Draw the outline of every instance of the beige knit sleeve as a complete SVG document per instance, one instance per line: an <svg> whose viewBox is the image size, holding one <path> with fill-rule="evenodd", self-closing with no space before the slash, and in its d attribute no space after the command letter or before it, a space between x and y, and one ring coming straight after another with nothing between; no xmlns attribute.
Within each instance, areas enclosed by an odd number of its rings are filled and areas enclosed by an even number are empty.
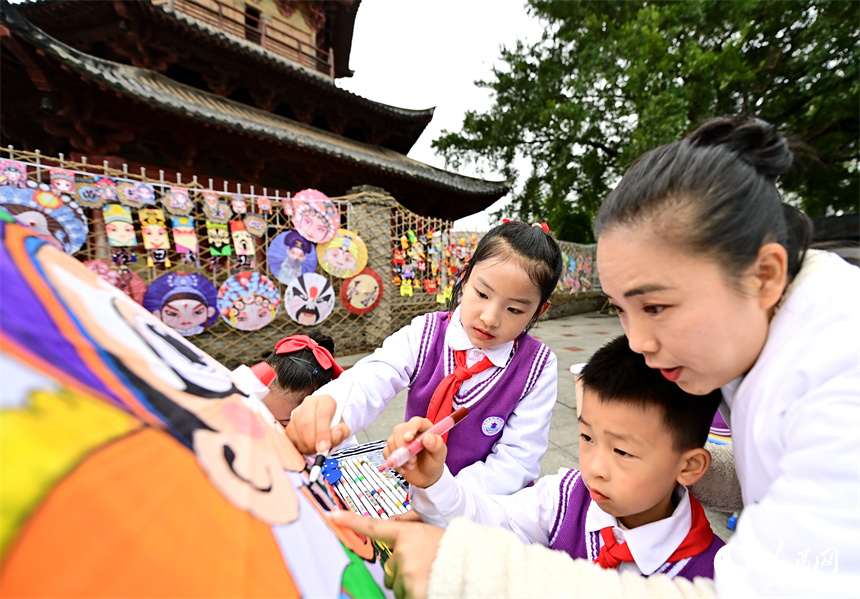
<svg viewBox="0 0 860 599"><path fill-rule="evenodd" d="M707 443L704 447L711 453L712 459L711 466L702 478L690 487L691 494L705 507L725 512L732 512L741 511L743 507L741 488L734 466L733 451L732 445L722 445Z"/></svg>
<svg viewBox="0 0 860 599"><path fill-rule="evenodd" d="M614 570L605 570L585 560L573 560L565 553L551 550L541 545L525 545L511 532L498 528L486 527L458 517L451 523L441 540L438 553L431 572L428 593L428 598L481 597L506 598L649 597L658 599L669 598L716 598L713 581L709 579L697 579L692 583L685 579L670 579L662 574L646 578L630 572L620 574Z"/></svg>

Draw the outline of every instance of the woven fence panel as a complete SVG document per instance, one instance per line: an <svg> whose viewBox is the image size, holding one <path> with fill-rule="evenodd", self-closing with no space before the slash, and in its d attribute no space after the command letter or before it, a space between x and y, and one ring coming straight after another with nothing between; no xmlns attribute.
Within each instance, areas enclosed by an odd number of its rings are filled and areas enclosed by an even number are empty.
<svg viewBox="0 0 860 599"><path fill-rule="evenodd" d="M348 311L339 298L344 279L330 276L319 265L315 271L329 279L336 295L333 312L316 326L335 339L337 356L370 351L380 346L385 338L424 312L446 309L448 294L479 240L482 233L453 231L451 221L419 216L400 205L382 189L366 186L347 190L343 196L331 198L340 213L340 227L358 234L367 246L368 266L382 278L382 298L373 310L363 315ZM142 243L128 249L136 259L125 266L148 284L168 272L193 272L208 278L217 288L236 273L251 270L267 275L277 286L282 301L286 287L268 270L267 249L274 236L293 229L290 217L283 210L288 193L240 194L249 185L237 186L237 190L215 190L225 203L240 195L245 200L248 212L258 214L266 220L262 236L254 239L255 250L250 263L240 264L236 256L214 256L204 228L204 187L191 177L182 177L187 183L162 181L145 175L8 148L0 151L0 158L24 163L31 188L50 188L50 168L73 170L80 189L82 180L94 186L98 177L131 184L142 182L151 184L158 198L172 188L184 188L194 206L190 215L195 219L200 252L195 261L185 261L172 242L162 262L148 263L149 253ZM253 332L236 329L221 318L205 331L187 339L230 368L263 360L280 338L308 331L289 317L282 302L278 314L270 324ZM552 299L554 306L595 294L594 246L560 242L565 256L565 273ZM114 250L108 243L103 212L101 208L84 208L88 229L85 245L73 255L81 261L97 260L112 261ZM136 207L131 209L140 242L140 223ZM270 203L268 213L260 207Z"/></svg>

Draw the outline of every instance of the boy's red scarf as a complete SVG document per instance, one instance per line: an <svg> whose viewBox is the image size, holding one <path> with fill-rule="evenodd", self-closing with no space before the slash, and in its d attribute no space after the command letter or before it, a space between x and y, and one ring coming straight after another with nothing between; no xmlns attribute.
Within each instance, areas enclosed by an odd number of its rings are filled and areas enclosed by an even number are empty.
<svg viewBox="0 0 860 599"><path fill-rule="evenodd" d="M692 516L691 528L685 539L666 561L675 562L698 555L707 549L713 541L714 533L700 503L691 496L689 496ZM616 540L612 530L612 525L599 530L604 542L596 561L603 568L616 568L624 561L635 561L632 556L627 543L619 544Z"/></svg>

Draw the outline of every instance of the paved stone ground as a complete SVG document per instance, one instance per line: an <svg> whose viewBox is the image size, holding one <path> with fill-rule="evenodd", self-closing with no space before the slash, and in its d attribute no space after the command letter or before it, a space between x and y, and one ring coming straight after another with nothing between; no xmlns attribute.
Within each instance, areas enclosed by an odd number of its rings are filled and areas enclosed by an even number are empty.
<svg viewBox="0 0 860 599"><path fill-rule="evenodd" d="M592 353L623 331L617 317L591 312L539 322L532 330L533 335L551 347L558 359L558 398L553 413L549 437L549 446L541 465L541 475L554 474L560 468L579 468L578 449L579 430L576 413L576 403L573 377L569 371L570 365L586 362ZM402 392L390 402L383 414L369 427L355 436L362 443L387 438L395 425L403 421L405 410L406 393ZM715 532L725 541L733 534L727 527L727 521L731 514L709 510L705 510ZM338 358L338 363L345 367L353 364L368 354L357 354Z"/></svg>

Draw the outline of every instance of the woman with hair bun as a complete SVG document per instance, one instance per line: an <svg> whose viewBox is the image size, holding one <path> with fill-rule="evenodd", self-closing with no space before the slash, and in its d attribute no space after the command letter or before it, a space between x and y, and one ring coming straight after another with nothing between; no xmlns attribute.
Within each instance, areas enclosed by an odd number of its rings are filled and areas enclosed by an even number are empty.
<svg viewBox="0 0 860 599"><path fill-rule="evenodd" d="M604 201L595 221L598 267L603 291L617 310L632 349L645 357L647 364L691 394L702 395L721 388L723 397L722 413L730 428L743 509L734 535L716 557L714 583L622 574L536 546L522 546L511 533L456 519L448 529L337 517L357 530L395 545L388 582L410 596L557 596L750 597L773 596L856 597L860 592L860 356L859 270L832 253L808 249L812 231L810 219L783 201L774 178L788 170L793 159L786 141L763 121L719 118L708 122L685 138L643 154ZM710 485L696 494L702 504L715 506L716 494L725 492L734 473L730 467L710 473Z"/></svg>

